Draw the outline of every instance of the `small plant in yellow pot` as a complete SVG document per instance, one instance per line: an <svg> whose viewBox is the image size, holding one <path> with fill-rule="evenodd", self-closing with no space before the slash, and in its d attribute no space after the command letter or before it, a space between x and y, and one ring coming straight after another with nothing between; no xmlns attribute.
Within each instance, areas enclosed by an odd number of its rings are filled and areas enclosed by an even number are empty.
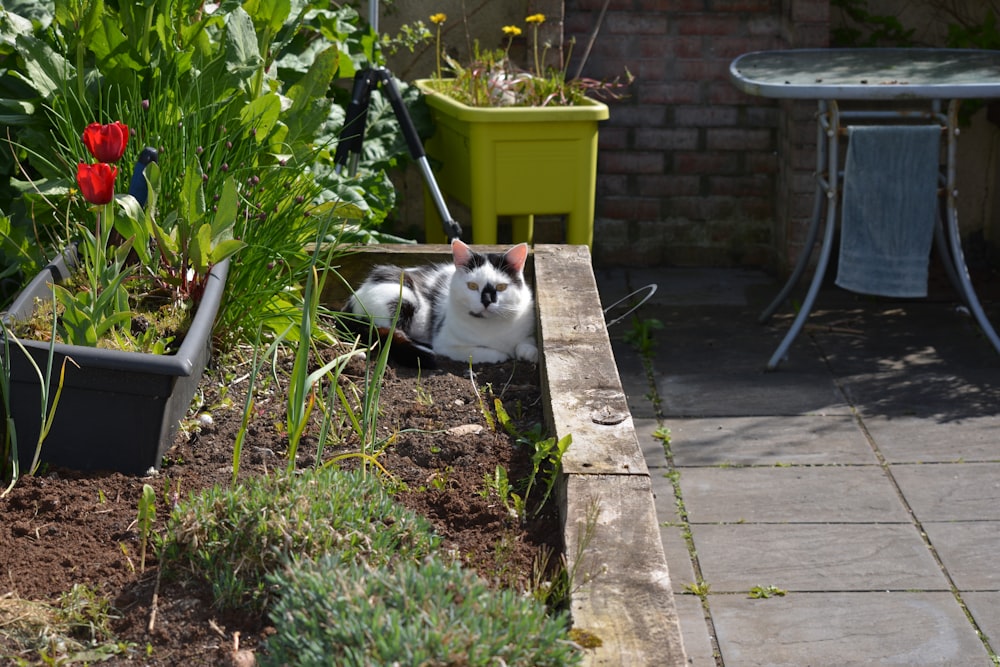
<svg viewBox="0 0 1000 667"><path fill-rule="evenodd" d="M435 133L426 143L426 153L437 166L437 178L442 192L470 207L473 243L492 244L497 242L497 216L512 216L514 241L533 241L533 215L565 215L567 244L592 245L599 121L609 118L608 105L585 95L589 92L614 96L621 83L567 78L565 70L542 70L536 30L545 18L539 13L525 19L534 32L533 72L515 68L508 56L511 40L522 32L517 26L504 26L507 49L475 52L471 64L465 67L442 55L440 39L444 14L430 16L437 29L438 68L434 77L414 82L423 93L435 125ZM441 222L432 200L425 196L425 227L428 242L444 242ZM442 76L441 59L445 61L453 76Z"/></svg>

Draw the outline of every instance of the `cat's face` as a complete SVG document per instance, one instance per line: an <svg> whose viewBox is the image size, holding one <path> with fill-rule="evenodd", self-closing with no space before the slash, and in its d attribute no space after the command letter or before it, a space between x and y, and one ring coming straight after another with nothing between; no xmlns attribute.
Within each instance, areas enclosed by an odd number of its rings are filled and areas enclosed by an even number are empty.
<svg viewBox="0 0 1000 667"><path fill-rule="evenodd" d="M452 245L456 269L452 282L450 293L453 306L457 306L471 317L479 319L508 318L520 313L530 299L530 292L524 281L523 270L528 248L524 243L516 246L503 255L496 254L486 255L474 252L457 239Z"/></svg>

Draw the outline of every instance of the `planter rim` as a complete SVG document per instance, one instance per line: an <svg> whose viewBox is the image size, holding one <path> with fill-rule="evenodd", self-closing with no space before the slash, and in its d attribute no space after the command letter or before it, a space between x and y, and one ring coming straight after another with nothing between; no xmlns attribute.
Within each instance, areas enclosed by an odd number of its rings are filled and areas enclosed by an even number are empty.
<svg viewBox="0 0 1000 667"><path fill-rule="evenodd" d="M598 121L607 120L610 115L608 106L602 102L588 98L583 99L585 104L570 106L530 107L511 106L507 107L475 107L464 104L433 88L432 79L418 79L414 83L423 94L429 106L448 113L460 120L473 122L487 120L550 122L577 121Z"/></svg>
<svg viewBox="0 0 1000 667"><path fill-rule="evenodd" d="M192 361L196 356L197 349L207 337L214 325L231 260L227 259L213 266L209 274L203 295L180 348L174 353L162 355L138 352L105 349L54 342L51 346L55 354L71 357L83 366L116 370L137 370L172 376L185 377L192 375L196 369ZM76 251L72 248L65 251L40 271L5 311L0 316L5 324L17 319L21 314L32 310L35 288L46 288L49 283L59 280L68 275L67 260L75 261ZM21 339L21 343L26 348L46 351L51 347L49 342Z"/></svg>

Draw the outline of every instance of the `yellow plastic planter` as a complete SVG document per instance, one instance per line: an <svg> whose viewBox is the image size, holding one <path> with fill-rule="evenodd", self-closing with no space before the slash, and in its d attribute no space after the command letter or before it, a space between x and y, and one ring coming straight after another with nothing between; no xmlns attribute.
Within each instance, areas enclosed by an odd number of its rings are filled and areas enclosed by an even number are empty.
<svg viewBox="0 0 1000 667"><path fill-rule="evenodd" d="M592 99L580 106L480 108L468 106L433 90L429 79L415 81L426 99L436 126L435 134L426 142L425 150L436 170L435 177L442 192L468 206L471 213L472 241L477 244L497 244L497 216L512 216L514 242L533 242L533 215L566 215L566 244L592 246L598 140L598 122L609 117L608 106ZM428 244L445 241L440 217L431 197L425 192L425 229Z"/></svg>

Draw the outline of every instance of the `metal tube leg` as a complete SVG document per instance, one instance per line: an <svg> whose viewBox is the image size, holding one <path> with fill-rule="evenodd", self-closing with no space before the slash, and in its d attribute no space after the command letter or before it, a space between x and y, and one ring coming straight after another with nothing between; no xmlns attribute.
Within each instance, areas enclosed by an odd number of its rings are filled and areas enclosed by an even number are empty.
<svg viewBox="0 0 1000 667"><path fill-rule="evenodd" d="M985 314L971 283L962 248L957 216L956 200L957 194L955 168L957 149L957 115L959 102L955 99L949 103L948 122L947 171L947 223L950 246L953 261L959 281L961 293L980 327L996 351L1000 354L1000 340Z"/></svg>
<svg viewBox="0 0 1000 667"><path fill-rule="evenodd" d="M774 371L787 354L788 350L803 327L810 313L824 278L832 249L834 235L836 208L835 197L830 197L826 227L816 270L806 296L789 330L767 364L767 370Z"/></svg>
<svg viewBox="0 0 1000 667"><path fill-rule="evenodd" d="M965 305L968 306L967 298L961 285L955 265L951 254L950 245L946 238L946 233L940 210L939 210L935 224L934 233L934 242L948 278L952 286L959 295Z"/></svg>
<svg viewBox="0 0 1000 667"><path fill-rule="evenodd" d="M827 159L827 172L826 189L827 209L826 224L817 267L806 296L789 330L767 364L767 370L774 371L787 354L788 350L807 320L824 279L832 250L835 233L837 211L838 163L838 139L839 119L837 103L832 101L828 103L829 123L819 138Z"/></svg>
<svg viewBox="0 0 1000 667"><path fill-rule="evenodd" d="M764 309L758 318L760 325L768 322L774 314L788 298L801 279L806 269L818 236L823 202L825 197L824 184L822 177L827 162L826 149L826 134L822 120L825 116L826 108L826 101L820 101L817 117L817 144L816 189L814 197L812 216L805 244L792 273L779 293L768 307Z"/></svg>

